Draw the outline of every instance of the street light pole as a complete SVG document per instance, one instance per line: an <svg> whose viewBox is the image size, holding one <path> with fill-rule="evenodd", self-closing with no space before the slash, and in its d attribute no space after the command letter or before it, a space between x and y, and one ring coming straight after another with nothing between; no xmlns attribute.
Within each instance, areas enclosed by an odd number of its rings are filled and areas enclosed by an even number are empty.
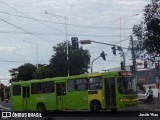
<svg viewBox="0 0 160 120"><path fill-rule="evenodd" d="M91 64L91 75L93 72L93 62L99 58L100 57L102 56L99 56L93 60Z"/></svg>
<svg viewBox="0 0 160 120"><path fill-rule="evenodd" d="M66 41L66 45L67 49L66 47L67 60L67 71L68 77L70 75L69 66L69 55L67 54L69 54L68 50L69 52L68 47L68 41L67 36L68 38L67 27L67 19L69 18L62 16L58 15L46 12L44 13L47 14L51 15L55 17L62 18L65 20L65 29Z"/></svg>
<svg viewBox="0 0 160 120"><path fill-rule="evenodd" d="M38 70L38 43L36 44L36 48L37 60L37 66L36 64Z"/></svg>
<svg viewBox="0 0 160 120"><path fill-rule="evenodd" d="M67 32L67 18L65 16L65 25L66 37L66 41L67 53L67 69L68 77L70 72L69 69L69 62L68 49L68 42L67 35L68 37Z"/></svg>
<svg viewBox="0 0 160 120"><path fill-rule="evenodd" d="M133 15L124 17L120 17L119 20L120 24L119 22L120 26L120 47L121 45L122 39L121 41L122 35L122 29L121 31L122 27L122 22L121 24L122 20L122 19L135 16L139 15L140 14L135 14ZM125 63L125 59L124 52L122 50L123 54L122 57L123 55L123 62L124 70L126 70ZM121 60L122 62L122 59Z"/></svg>
<svg viewBox="0 0 160 120"><path fill-rule="evenodd" d="M24 40L22 41L27 43L36 45L36 56L37 58L36 57L37 62L36 66L38 70L38 43L29 42Z"/></svg>
<svg viewBox="0 0 160 120"><path fill-rule="evenodd" d="M124 51L122 50L124 49L128 49L129 48L125 48L117 45L111 44L100 42L89 40L80 40L80 43L83 44L91 44L91 42L95 43L108 45L111 46L117 46L118 50L122 52L123 60L123 64L124 70L126 70L125 63ZM122 49L122 48L123 48L123 49Z"/></svg>
<svg viewBox="0 0 160 120"><path fill-rule="evenodd" d="M92 42L95 43L102 44L110 46L115 46L125 49L129 49L124 47L123 47L113 44L106 43L102 42L99 42L91 40L80 40L80 43L83 44L91 44Z"/></svg>

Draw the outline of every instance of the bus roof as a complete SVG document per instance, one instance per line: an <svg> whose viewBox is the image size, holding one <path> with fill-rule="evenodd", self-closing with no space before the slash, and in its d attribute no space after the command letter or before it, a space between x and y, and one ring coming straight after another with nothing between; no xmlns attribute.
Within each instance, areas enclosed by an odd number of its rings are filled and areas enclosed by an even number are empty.
<svg viewBox="0 0 160 120"><path fill-rule="evenodd" d="M13 82L10 84L26 84L39 82L50 81L51 81L55 78L47 78L43 79L34 79L26 81Z"/></svg>
<svg viewBox="0 0 160 120"><path fill-rule="evenodd" d="M85 74L75 75L67 77L55 77L51 78L39 79L34 79L26 81L13 82L11 83L12 85L15 84L13 85L20 84L24 84L35 83L39 82L52 81L66 80L80 78L84 78L91 77L102 76L100 75L105 76L112 76L110 77L114 76L118 76L120 72L124 72L122 71L114 71L110 72L106 72L98 73L99 72L90 74Z"/></svg>
<svg viewBox="0 0 160 120"><path fill-rule="evenodd" d="M34 79L26 81L13 82L11 83L12 85L21 84L26 84L35 83L49 81L54 81L65 80L77 78L81 78L85 77L83 78L87 77L87 74L80 74L82 75L77 75L66 77L56 77L52 78L38 79Z"/></svg>

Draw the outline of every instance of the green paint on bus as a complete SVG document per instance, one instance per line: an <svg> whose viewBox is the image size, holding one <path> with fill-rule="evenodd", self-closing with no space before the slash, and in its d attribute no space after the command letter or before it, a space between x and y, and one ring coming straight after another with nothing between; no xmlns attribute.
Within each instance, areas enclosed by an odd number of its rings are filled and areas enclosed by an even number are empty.
<svg viewBox="0 0 160 120"><path fill-rule="evenodd" d="M107 109L115 111L120 108L133 107L137 106L138 104L136 88L136 81L131 72L129 71L117 71L113 72L107 72L101 73L85 74L77 75L66 77L60 77L41 79L36 79L27 81L13 82L11 84L11 106L13 110L24 111L53 111L57 110L61 111L68 110L89 110L94 111L107 110Z"/></svg>

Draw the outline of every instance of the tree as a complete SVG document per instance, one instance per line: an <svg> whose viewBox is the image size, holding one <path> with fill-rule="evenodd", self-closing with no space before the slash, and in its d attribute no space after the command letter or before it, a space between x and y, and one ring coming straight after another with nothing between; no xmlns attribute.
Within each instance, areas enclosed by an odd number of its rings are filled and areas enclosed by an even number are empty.
<svg viewBox="0 0 160 120"><path fill-rule="evenodd" d="M81 74L87 72L88 66L90 63L90 58L89 51L87 50L83 50L82 47L77 50L72 49L72 47L69 42L68 47L69 64L67 64L67 50L66 52L67 48L66 43L59 43L58 45L53 47L54 54L51 59L50 62L49 66L53 69L54 73L54 76L67 76L68 74L68 67L69 65L69 69L70 75L74 75Z"/></svg>
<svg viewBox="0 0 160 120"><path fill-rule="evenodd" d="M151 0L151 3L145 6L144 13L144 21L143 21L139 24L134 26L133 29L133 33L137 39L139 41L136 44L142 47L139 49L140 53L143 53L144 57L149 56L149 60L152 57L154 57L160 54L160 22L160 1L158 0Z"/></svg>
<svg viewBox="0 0 160 120"><path fill-rule="evenodd" d="M67 64L66 43L59 43L58 45L53 47L54 52L55 52L50 61L49 65L39 64L39 65L38 69L35 68L37 67L29 63L27 63L18 67L19 68L13 68L10 70L9 71L12 78L10 81L10 82L22 80L23 81L25 81L33 79L40 79L53 77L58 76L67 76L68 72L68 67L69 65L70 75L72 75L81 74L87 72L88 66L90 62L90 58L89 51L87 50L83 50L82 47L77 50L72 49L71 45L69 43L69 64Z"/></svg>
<svg viewBox="0 0 160 120"><path fill-rule="evenodd" d="M34 64L27 63L18 67L18 79L20 80L24 80L24 81L28 80L33 79L33 74L36 70L36 66L32 65Z"/></svg>
<svg viewBox="0 0 160 120"><path fill-rule="evenodd" d="M9 70L10 74L12 77L10 80L10 82L17 81L18 81L17 76L18 76L18 72L17 68L11 68L13 69Z"/></svg>
<svg viewBox="0 0 160 120"><path fill-rule="evenodd" d="M48 78L53 76L53 72L50 68L49 65L44 65L40 64L38 68L38 71L37 69L35 73L34 71L34 78L39 79Z"/></svg>
<svg viewBox="0 0 160 120"><path fill-rule="evenodd" d="M33 65L29 63L25 63L27 64L22 65L17 68L14 68L8 71L10 72L12 77L11 82L13 81L17 81L21 80L26 81L34 78L34 76L33 75L36 70L36 66Z"/></svg>

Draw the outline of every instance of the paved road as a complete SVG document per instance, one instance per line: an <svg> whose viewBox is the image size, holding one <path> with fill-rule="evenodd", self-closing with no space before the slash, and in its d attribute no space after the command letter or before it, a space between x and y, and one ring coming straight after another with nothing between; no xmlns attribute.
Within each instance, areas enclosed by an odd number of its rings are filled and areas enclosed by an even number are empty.
<svg viewBox="0 0 160 120"><path fill-rule="evenodd" d="M85 117L70 117L66 118L62 117L58 117L54 118L49 118L51 119L47 118L46 119L44 118L17 118L3 119L6 120L122 120L120 119L127 120L143 120L141 119L146 120L159 120L159 118L158 117L153 119L152 117L148 118L150 117L142 117L144 118L138 117L125 117L127 118L121 117L122 118L114 117L101 117L97 118L89 117L83 118Z"/></svg>
<svg viewBox="0 0 160 120"><path fill-rule="evenodd" d="M83 118L85 117L70 117L66 118L62 117L57 117L55 118L17 118L3 119L6 120L122 120L120 119L127 120L143 120L141 119L146 120L153 120L153 118L149 117L151 118L147 117L142 117L144 118L138 117L125 117L127 118L121 117L122 118L114 117L101 117L97 118L89 117ZM154 118L154 120L159 120L159 118Z"/></svg>
<svg viewBox="0 0 160 120"><path fill-rule="evenodd" d="M16 120L106 120L106 118L111 120L115 120L123 118L123 120L128 120L128 117L130 117L129 120L132 120L133 117L134 119L135 120L135 116L137 120L138 119L142 120L142 117L137 117L139 113L133 112L136 111L151 111L153 112L154 110L156 114L157 111L160 111L160 106L159 107L156 103L156 105L151 105L145 104L140 102L138 108L134 108L130 109L118 110L120 111L116 113L112 113L109 111L104 111L99 113L95 113L85 112L84 114L78 113L74 113L73 117L71 112L70 116L67 112L65 115L65 113L55 114L55 116L53 116L54 112L53 114L52 112L50 117L50 113L48 117L50 118L45 118L43 115L43 118L9 118L5 120L13 120L11 119ZM1 111L9 111L10 107L11 104L9 103L1 102L1 106L3 106L3 110L2 108ZM148 120L152 119L153 120L153 118L153 117L147 117L147 120ZM154 117L154 119L155 120L158 120L159 118L157 119L157 117ZM160 112L158 114L160 118L160 113ZM143 120L145 120L144 118L143 116ZM150 112L146 112L149 113L150 113Z"/></svg>
<svg viewBox="0 0 160 120"><path fill-rule="evenodd" d="M138 109L132 108L134 109L126 109L129 110L138 111L136 110L143 111L145 110L150 111L160 111L160 102L157 101L156 104L152 105L154 104L150 104L150 105L146 103L139 102ZM1 102L0 103L0 108L3 108L3 110L10 110L11 108L11 103ZM124 111L122 110L121 110L119 111ZM2 106L4 107L1 107Z"/></svg>

